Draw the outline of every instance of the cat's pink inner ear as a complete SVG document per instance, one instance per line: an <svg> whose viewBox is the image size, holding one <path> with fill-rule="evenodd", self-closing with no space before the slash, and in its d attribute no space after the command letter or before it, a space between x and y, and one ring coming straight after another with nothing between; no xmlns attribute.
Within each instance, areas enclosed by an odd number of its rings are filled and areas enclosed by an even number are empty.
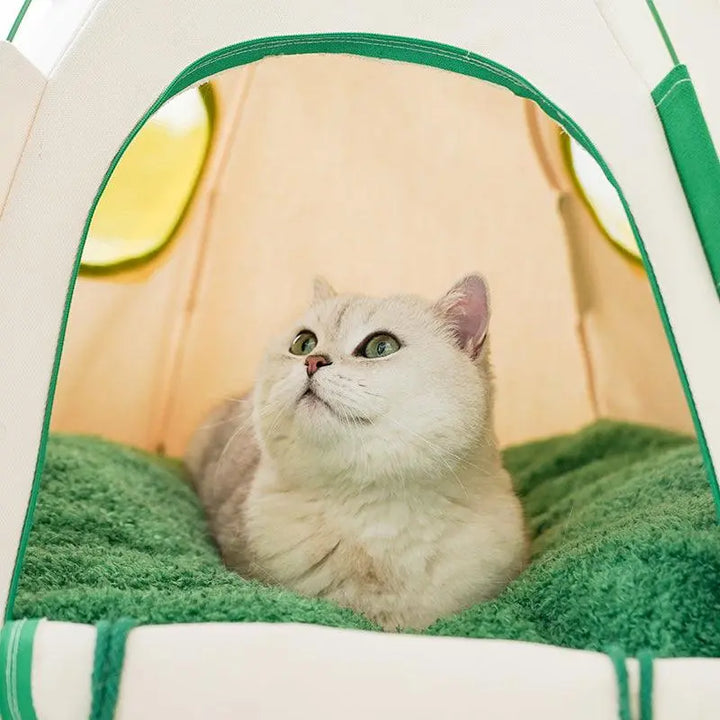
<svg viewBox="0 0 720 720"><path fill-rule="evenodd" d="M474 274L461 279L435 306L454 330L459 346L474 358L479 353L488 331L490 311L489 304L489 294L486 282L481 276Z"/></svg>

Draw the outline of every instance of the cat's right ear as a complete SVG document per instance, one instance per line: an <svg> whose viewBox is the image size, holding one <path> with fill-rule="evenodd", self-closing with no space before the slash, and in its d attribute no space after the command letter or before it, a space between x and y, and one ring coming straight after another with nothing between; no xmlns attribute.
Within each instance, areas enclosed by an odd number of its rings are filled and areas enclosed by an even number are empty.
<svg viewBox="0 0 720 720"><path fill-rule="evenodd" d="M435 305L435 310L450 326L459 347L470 355L473 359L478 356L483 346L488 330L490 314L489 293L486 281L479 274L472 274L467 276L454 285Z"/></svg>
<svg viewBox="0 0 720 720"><path fill-rule="evenodd" d="M313 302L320 302L336 296L336 292L325 278L318 276L316 276L314 280L313 289Z"/></svg>

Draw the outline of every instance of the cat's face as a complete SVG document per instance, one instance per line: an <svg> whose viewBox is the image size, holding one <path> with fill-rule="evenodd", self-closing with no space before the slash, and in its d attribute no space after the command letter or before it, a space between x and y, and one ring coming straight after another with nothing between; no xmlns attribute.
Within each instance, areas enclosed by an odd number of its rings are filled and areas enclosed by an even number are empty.
<svg viewBox="0 0 720 720"><path fill-rule="evenodd" d="M434 305L413 296L396 296L380 299L351 295L335 295L325 283L316 284L316 298L302 319L269 346L255 389L255 422L264 448L276 462L307 472L315 471L336 473L364 471L372 478L443 468L455 457L464 456L487 428L491 398L489 374L484 345L488 316L487 293L483 280L470 275Z"/></svg>

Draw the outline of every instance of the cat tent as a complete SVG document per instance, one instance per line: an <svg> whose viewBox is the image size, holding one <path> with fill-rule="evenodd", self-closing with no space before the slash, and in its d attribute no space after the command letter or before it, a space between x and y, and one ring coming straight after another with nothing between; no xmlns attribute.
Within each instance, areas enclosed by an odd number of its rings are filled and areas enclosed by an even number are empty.
<svg viewBox="0 0 720 720"><path fill-rule="evenodd" d="M646 717L653 676L655 717L686 716L689 695L700 710L717 707L720 663L710 659L664 659L651 665L632 659L609 662L607 654L517 642L393 636L287 624L202 623L122 628L40 620L10 620L38 493L63 342L84 239L101 192L127 146L153 112L174 95L219 73L273 56L328 55L360 56L374 60L377 69L404 62L491 83L533 102L592 155L619 192L634 231L698 437L705 468L716 502L720 495L715 471L720 455L720 401L715 380L720 361L718 285L720 281L720 168L715 150L720 132L720 93L715 82L720 7L710 2L613 2L597 1L416 3L411 7L401 2L213 3L94 0L61 7L45 21L52 31L36 56L23 50L19 23L15 41L0 44L0 389L0 603L6 620L0 645L0 713L11 718L80 717L116 706L117 718L233 716L237 715L336 717L341 702L344 715L432 716L451 707L454 715L628 717L637 698ZM109 688L89 680L104 670L98 660L122 666L122 682Z"/></svg>

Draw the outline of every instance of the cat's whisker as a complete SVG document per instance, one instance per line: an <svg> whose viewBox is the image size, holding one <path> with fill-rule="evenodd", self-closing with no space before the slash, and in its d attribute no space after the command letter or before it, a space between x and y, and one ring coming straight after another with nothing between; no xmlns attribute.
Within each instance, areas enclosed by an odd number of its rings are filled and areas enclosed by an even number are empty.
<svg viewBox="0 0 720 720"><path fill-rule="evenodd" d="M245 405L247 402L247 398L240 398L233 396L226 396L222 398L223 402L233 403L241 405Z"/></svg>
<svg viewBox="0 0 720 720"><path fill-rule="evenodd" d="M237 438L241 436L244 429L243 425L240 425L232 434L225 444L219 456L215 466L214 479L216 480L223 464L225 457L230 446Z"/></svg>
<svg viewBox="0 0 720 720"><path fill-rule="evenodd" d="M481 471L480 467L468 460L463 458L455 453L439 446L410 428L391 417L386 417L386 419L404 431L426 444L430 450L436 453L440 457L446 455L460 464Z"/></svg>
<svg viewBox="0 0 720 720"><path fill-rule="evenodd" d="M294 396L291 396L289 400L281 401L277 403L280 407L276 415L272 421L267 431L268 436L272 436L278 425L283 415L289 408L293 404L294 400Z"/></svg>
<svg viewBox="0 0 720 720"><path fill-rule="evenodd" d="M224 419L216 422L204 424L199 426L198 430L206 430L211 429L237 421L240 417L242 416L238 414Z"/></svg>

